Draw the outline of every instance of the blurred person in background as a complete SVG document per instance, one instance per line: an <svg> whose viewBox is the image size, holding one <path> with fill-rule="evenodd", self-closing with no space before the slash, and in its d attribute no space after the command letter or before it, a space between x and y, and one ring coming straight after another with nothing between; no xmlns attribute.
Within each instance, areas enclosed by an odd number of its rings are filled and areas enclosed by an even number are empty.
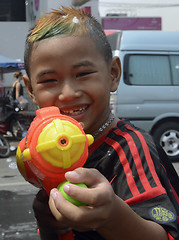
<svg viewBox="0 0 179 240"><path fill-rule="evenodd" d="M23 96L23 87L21 83L22 78L23 80L23 76L22 72L15 72L13 76L15 79L16 77L16 79L12 86L13 88L12 93L12 95L14 102L16 99L17 101L20 96Z"/></svg>

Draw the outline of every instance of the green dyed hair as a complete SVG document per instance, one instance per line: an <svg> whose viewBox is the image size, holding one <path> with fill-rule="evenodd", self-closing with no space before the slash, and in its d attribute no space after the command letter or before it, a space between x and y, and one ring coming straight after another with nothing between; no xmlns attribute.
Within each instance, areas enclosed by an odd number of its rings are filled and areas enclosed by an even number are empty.
<svg viewBox="0 0 179 240"><path fill-rule="evenodd" d="M58 10L52 10L51 12L43 14L42 18L37 21L34 27L30 30L28 35L26 39L24 59L25 69L28 76L30 77L30 64L29 64L32 51L33 47L37 44L42 40L53 37L58 35L69 36L75 36L86 35L90 37L94 42L96 44L97 48L100 52L108 65L112 59L112 53L110 45L100 23L93 17L90 16L73 8L62 7Z"/></svg>

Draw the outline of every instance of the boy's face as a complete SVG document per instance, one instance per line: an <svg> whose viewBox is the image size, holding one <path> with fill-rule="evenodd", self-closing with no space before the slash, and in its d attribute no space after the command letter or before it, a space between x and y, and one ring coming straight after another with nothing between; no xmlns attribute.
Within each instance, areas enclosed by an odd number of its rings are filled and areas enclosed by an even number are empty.
<svg viewBox="0 0 179 240"><path fill-rule="evenodd" d="M93 41L88 37L78 37L70 36L68 37L59 36L40 41L37 46L33 48L30 63L30 71L31 77L30 81L26 76L24 79L32 96L34 101L40 108L50 106L56 106L60 109L61 113L70 116L80 122L84 122L84 129L86 133L94 133L106 120L110 109L109 105L110 91L115 91L118 85L119 79L117 76L117 71L114 66L120 64L112 64L108 67L103 57L97 49Z"/></svg>

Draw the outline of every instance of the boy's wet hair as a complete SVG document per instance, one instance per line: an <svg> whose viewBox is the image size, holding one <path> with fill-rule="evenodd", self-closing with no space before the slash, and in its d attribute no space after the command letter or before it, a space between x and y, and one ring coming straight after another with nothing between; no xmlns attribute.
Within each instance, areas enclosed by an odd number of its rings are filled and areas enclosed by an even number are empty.
<svg viewBox="0 0 179 240"><path fill-rule="evenodd" d="M45 13L43 17L37 21L34 27L30 30L26 40L25 48L24 61L26 73L30 78L30 63L29 65L32 50L36 43L42 40L53 37L58 35L69 36L74 36L87 35L93 40L101 54L103 55L106 62L108 65L112 59L112 53L110 45L100 23L93 17L89 16L85 13L79 11L73 8L62 7L61 9L57 10L51 10L53 12Z"/></svg>

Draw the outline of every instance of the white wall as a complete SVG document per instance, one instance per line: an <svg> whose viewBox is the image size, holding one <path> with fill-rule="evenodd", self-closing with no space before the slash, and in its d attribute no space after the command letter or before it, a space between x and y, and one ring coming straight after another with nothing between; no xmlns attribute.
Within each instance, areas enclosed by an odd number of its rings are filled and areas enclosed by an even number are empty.
<svg viewBox="0 0 179 240"><path fill-rule="evenodd" d="M129 17L161 17L162 19L162 30L165 31L179 31L179 0L110 0L112 1L106 0L99 0L99 8L100 16L102 17L106 16L107 13L112 13L125 14Z"/></svg>
<svg viewBox="0 0 179 240"><path fill-rule="evenodd" d="M48 4L47 8L48 10L53 9L51 8L57 9L61 6L59 5L67 6L71 6L72 0L48 0L48 1L47 5Z"/></svg>
<svg viewBox="0 0 179 240"><path fill-rule="evenodd" d="M29 23L27 22L1 22L0 25L0 55L3 55L7 57L17 59L17 58L23 60L23 52L25 41L26 36L28 32L29 27Z"/></svg>
<svg viewBox="0 0 179 240"><path fill-rule="evenodd" d="M150 16L161 17L162 19L162 30L165 31L179 31L179 6L174 6L176 7L166 7L148 8L142 8L137 10L137 15L140 16Z"/></svg>
<svg viewBox="0 0 179 240"><path fill-rule="evenodd" d="M27 34L29 29L29 23L27 22L0 22L0 55L6 56L6 57L14 59L20 59L23 61L24 50L25 40ZM12 74L4 74L5 85L7 86L11 86L12 84Z"/></svg>

